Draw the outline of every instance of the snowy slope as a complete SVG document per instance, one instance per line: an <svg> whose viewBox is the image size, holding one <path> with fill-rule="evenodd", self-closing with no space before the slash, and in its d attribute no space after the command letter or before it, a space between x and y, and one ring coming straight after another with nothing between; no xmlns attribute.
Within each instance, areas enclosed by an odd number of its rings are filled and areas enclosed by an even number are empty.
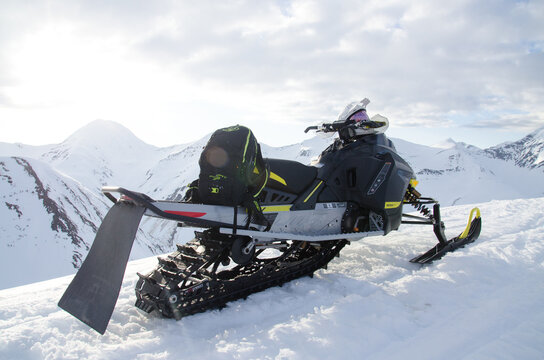
<svg viewBox="0 0 544 360"><path fill-rule="evenodd" d="M45 163L38 160L19 157L0 157L0 236L2 243L0 270L2 274L2 287L9 287L73 273L80 266L90 247L95 233L108 209L105 202L73 179L62 175Z"/></svg>
<svg viewBox="0 0 544 360"><path fill-rule="evenodd" d="M58 248L58 232L50 226L51 216L44 203L34 196L32 218L17 215L16 209L29 201L26 197L13 197L19 193L32 194L34 183L14 160L4 161L11 164L9 169L0 168L0 195L11 197L0 204L0 209L10 215L0 220L0 263L11 264L18 258L26 257L29 247L42 253L38 260L30 262L24 269L10 276L10 281L0 278L0 288L54 277L75 271L74 264L79 265L94 237L94 231L110 204L99 190L102 185L115 185L146 193L156 199L180 200L185 192L187 184L197 177L199 156L210 135L192 143L160 148L145 144L129 130L114 122L97 120L79 130L60 144L37 146L0 143L0 156L10 159L17 157L46 169L43 176L37 171L39 181L47 185L52 193L58 193L58 206L77 226L72 227L72 237L83 239L86 246L68 251L69 236L60 242L63 249ZM444 205L461 204L501 199L531 198L544 196L544 171L519 166L513 161L490 157L489 152L450 140L438 148L419 145L394 138L398 151L412 165L420 182L418 188L424 195L435 197ZM181 237L186 242L192 238L192 230L177 227L174 222L143 218L131 256L135 259L172 251ZM264 157L289 159L309 164L331 143L332 139L317 136L297 144L275 148L261 143ZM98 218L78 223L79 212L98 207ZM64 191L63 183L69 183L72 191ZM71 261L70 251L77 256L77 261ZM34 239L28 243L16 239ZM532 145L539 138L534 133ZM5 171L16 171L9 175ZM57 257L64 253L62 260ZM7 180L11 175L11 184ZM88 194L84 198L80 193Z"/></svg>
<svg viewBox="0 0 544 360"><path fill-rule="evenodd" d="M263 157L294 160L302 163L308 165L320 155L322 151L326 149L334 140L332 137L315 136L300 143L276 148L262 144Z"/></svg>
<svg viewBox="0 0 544 360"><path fill-rule="evenodd" d="M162 157L162 151L155 147L147 144L140 140L131 132L121 125L112 121L96 120L77 131L60 144L52 146L49 150L41 155L41 159L49 163L58 170L76 179L81 179L88 188L98 191L103 185L122 184L127 187L137 187L144 177L145 170Z"/></svg>
<svg viewBox="0 0 544 360"><path fill-rule="evenodd" d="M103 218L112 204L102 194L90 190L79 182L59 172L43 161L20 157L0 157L0 273L8 275L1 277L0 288L7 288L75 273L85 258ZM131 257L135 259L169 251L173 246L170 239L162 234L158 241L150 235L160 234L164 227L171 228L172 222L154 222L152 231L147 231L143 228L138 231Z"/></svg>
<svg viewBox="0 0 544 360"><path fill-rule="evenodd" d="M519 140L514 142L509 142L498 145L485 150L488 156L495 158L514 162L517 165L521 167L544 169L544 127L543 127L531 133Z"/></svg>
<svg viewBox="0 0 544 360"><path fill-rule="evenodd" d="M89 249L95 234L111 204L100 192L101 185L122 185L136 190L145 177L145 171L176 148L159 149L144 143L133 135L129 130L114 122L98 120L79 130L62 143L54 145L34 146L0 143L0 250L0 272L10 271L10 276L1 277L0 289L74 273L81 264ZM137 235L131 258L140 258L172 250L172 234L177 232L172 222L154 223L152 228L145 227L146 220Z"/></svg>
<svg viewBox="0 0 544 360"><path fill-rule="evenodd" d="M512 162L496 158L490 158L487 152L478 148L462 143L457 143L450 139L444 148L437 148L414 144L400 139L393 139L398 152L412 166L419 182L418 189L423 193L435 198L445 205L464 204L494 200L498 200L522 198L531 198L544 196L544 173L527 167L521 167Z"/></svg>
<svg viewBox="0 0 544 360"><path fill-rule="evenodd" d="M107 332L101 336L58 308L56 304L72 277L67 277L0 291L0 359L226 359L241 358L280 359L544 359L544 274L544 198L509 201L495 201L479 204L484 219L482 235L476 242L445 257L437 263L424 266L408 263L409 258L433 245L434 241L430 227L407 226L386 236L364 239L343 249L341 257L333 260L327 270L319 270L314 278L303 278L232 303L224 309L191 316L175 321L144 314L133 306L137 270L143 272L155 266L156 260L152 258L130 262L121 293ZM470 206L457 206L443 209L448 236L462 232Z"/></svg>

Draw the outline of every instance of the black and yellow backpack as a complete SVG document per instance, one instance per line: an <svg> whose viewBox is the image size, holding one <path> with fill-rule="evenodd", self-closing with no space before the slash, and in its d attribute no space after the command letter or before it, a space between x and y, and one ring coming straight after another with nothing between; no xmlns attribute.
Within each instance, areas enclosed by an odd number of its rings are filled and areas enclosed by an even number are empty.
<svg viewBox="0 0 544 360"><path fill-rule="evenodd" d="M243 205L249 208L257 205L256 198L264 187L268 179L268 169L262 157L260 146L249 128L239 125L216 130L212 135L201 155L199 162L200 170L198 186L199 197L202 203L232 206ZM256 204L248 206L251 201Z"/></svg>

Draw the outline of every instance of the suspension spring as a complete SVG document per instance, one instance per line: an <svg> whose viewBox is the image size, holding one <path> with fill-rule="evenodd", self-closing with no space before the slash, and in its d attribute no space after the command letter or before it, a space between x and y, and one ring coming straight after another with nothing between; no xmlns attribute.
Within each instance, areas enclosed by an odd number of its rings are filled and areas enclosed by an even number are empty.
<svg viewBox="0 0 544 360"><path fill-rule="evenodd" d="M416 189L409 185L406 191L405 195L404 202L411 205L422 214L431 220L433 220L432 212L425 204L420 201L421 195ZM431 202L435 202L434 200Z"/></svg>

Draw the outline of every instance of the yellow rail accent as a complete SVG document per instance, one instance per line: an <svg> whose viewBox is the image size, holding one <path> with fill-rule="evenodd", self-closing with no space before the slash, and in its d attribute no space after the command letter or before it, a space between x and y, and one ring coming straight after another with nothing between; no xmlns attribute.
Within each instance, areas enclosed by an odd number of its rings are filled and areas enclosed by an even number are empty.
<svg viewBox="0 0 544 360"><path fill-rule="evenodd" d="M459 237L461 239L467 238L470 228L473 218L474 213L476 213L476 215L473 219L480 218L480 216L481 216L479 208L476 207L472 209L470 213L468 222L466 227L464 231Z"/></svg>
<svg viewBox="0 0 544 360"><path fill-rule="evenodd" d="M315 192L321 185L323 182L324 181L320 181L317 185L307 197L304 201L305 202L307 202Z"/></svg>
<svg viewBox="0 0 544 360"><path fill-rule="evenodd" d="M253 195L254 197L255 198L259 196L259 195L266 185L268 181L269 177L269 172L267 168L265 168L265 179L261 187L257 193Z"/></svg>
<svg viewBox="0 0 544 360"><path fill-rule="evenodd" d="M245 146L244 150L242 163L245 163L245 159L248 146L251 134L251 130L247 129L249 130L248 133Z"/></svg>
<svg viewBox="0 0 544 360"><path fill-rule="evenodd" d="M270 172L270 179L274 180L278 182L279 182L285 186L287 186L287 184L285 180L281 177L273 172Z"/></svg>
<svg viewBox="0 0 544 360"><path fill-rule="evenodd" d="M290 211L292 205L272 205L270 206L262 206L262 211L265 212L277 212Z"/></svg>

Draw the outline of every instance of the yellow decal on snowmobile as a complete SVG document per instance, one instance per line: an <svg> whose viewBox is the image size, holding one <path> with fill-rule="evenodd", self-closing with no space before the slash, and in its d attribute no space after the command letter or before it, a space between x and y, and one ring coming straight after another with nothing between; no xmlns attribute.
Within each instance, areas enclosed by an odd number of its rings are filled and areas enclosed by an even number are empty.
<svg viewBox="0 0 544 360"><path fill-rule="evenodd" d="M396 208L400 206L401 202L385 202L385 207L383 208L387 209L391 209Z"/></svg>
<svg viewBox="0 0 544 360"><path fill-rule="evenodd" d="M261 192L265 187L268 181L269 177L269 173L268 169L265 168L265 179L261 187L258 191L258 192L253 195L255 199L256 198L260 195Z"/></svg>
<svg viewBox="0 0 544 360"><path fill-rule="evenodd" d="M245 146L244 149L242 163L245 163L245 159L249 142L251 135L251 130L247 129L249 130L248 133Z"/></svg>
<svg viewBox="0 0 544 360"><path fill-rule="evenodd" d="M270 179L272 179L278 182L279 182L285 186L287 186L287 184L285 180L283 178L276 174L272 172L270 172Z"/></svg>
<svg viewBox="0 0 544 360"><path fill-rule="evenodd" d="M218 181L222 179L226 179L227 177L221 174L217 174L215 175L209 175L209 178L213 181Z"/></svg>
<svg viewBox="0 0 544 360"><path fill-rule="evenodd" d="M230 132L237 131L241 128L237 125L233 126L226 128L220 129L225 132Z"/></svg>
<svg viewBox="0 0 544 360"><path fill-rule="evenodd" d="M262 206L262 209L263 213L266 212L277 212L290 211L292 205L279 205L275 206Z"/></svg>
<svg viewBox="0 0 544 360"><path fill-rule="evenodd" d="M411 186L415 188L418 184L419 183L416 179L412 178L409 183Z"/></svg>
<svg viewBox="0 0 544 360"><path fill-rule="evenodd" d="M219 188L213 187L211 189L211 193L215 194L219 193Z"/></svg>
<svg viewBox="0 0 544 360"><path fill-rule="evenodd" d="M467 237L472 223L474 213L475 215L474 219L479 218L481 216L479 208L476 207L472 209L470 213L469 218L467 225L465 229L461 235L459 235L459 239L463 239Z"/></svg>
<svg viewBox="0 0 544 360"><path fill-rule="evenodd" d="M317 185L307 197L304 201L305 202L307 202L316 191L321 185L323 182L324 181L320 181Z"/></svg>

